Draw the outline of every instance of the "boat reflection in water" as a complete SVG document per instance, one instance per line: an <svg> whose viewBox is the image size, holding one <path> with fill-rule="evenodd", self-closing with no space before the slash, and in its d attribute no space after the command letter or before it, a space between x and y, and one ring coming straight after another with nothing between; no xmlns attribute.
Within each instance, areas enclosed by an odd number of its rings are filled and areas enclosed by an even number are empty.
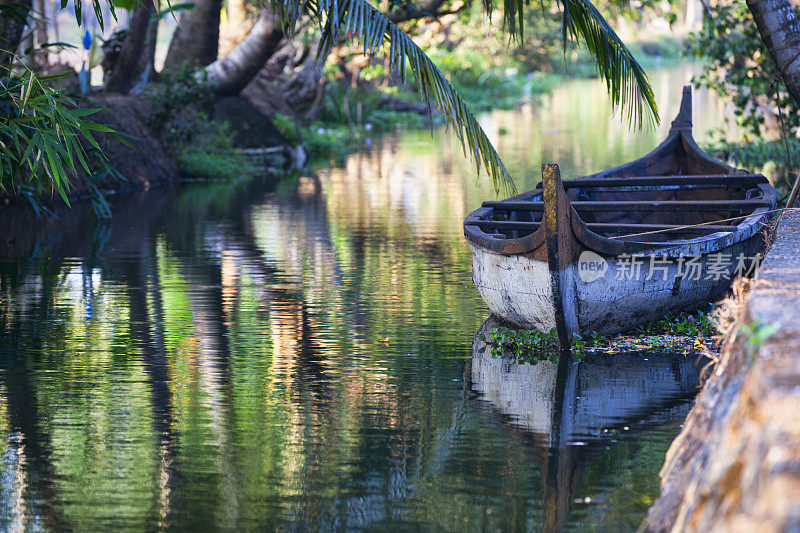
<svg viewBox="0 0 800 533"><path fill-rule="evenodd" d="M541 469L543 486L543 531L561 531L567 525L570 509L589 463L604 451L639 431L655 425L683 420L698 389L700 370L705 363L693 356L679 353L645 351L609 354L589 354L576 364L562 354L557 364L545 360L537 363L519 363L510 357L492 356L491 331L501 323L492 315L482 325L474 338L471 371L471 387L485 407L496 413L503 422L523 432L533 442L534 456Z"/></svg>

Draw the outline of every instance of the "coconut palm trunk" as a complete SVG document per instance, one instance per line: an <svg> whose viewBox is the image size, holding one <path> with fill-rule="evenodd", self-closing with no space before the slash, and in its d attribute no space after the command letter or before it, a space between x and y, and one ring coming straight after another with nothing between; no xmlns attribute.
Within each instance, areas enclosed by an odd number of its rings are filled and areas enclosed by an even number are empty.
<svg viewBox="0 0 800 533"><path fill-rule="evenodd" d="M106 82L105 87L107 91L116 92L127 94L141 79L146 70L152 71L151 66L153 54L152 50L155 44L155 34L157 22L154 22L157 6L151 1L146 1L138 5L131 14L128 34L122 46L119 56Z"/></svg>
<svg viewBox="0 0 800 533"><path fill-rule="evenodd" d="M31 2L22 3L17 0L0 0L1 13L0 20L0 64L5 66L11 63L13 59L12 57L19 47L27 21L26 20L31 9Z"/></svg>
<svg viewBox="0 0 800 533"><path fill-rule="evenodd" d="M159 21L155 18L151 18L147 28L143 47L140 53L136 69L138 77L130 91L132 93L138 93L150 82L156 79L155 64L155 54L156 50Z"/></svg>
<svg viewBox="0 0 800 533"><path fill-rule="evenodd" d="M48 63L48 52L41 47L48 42L47 13L45 0L34 0L34 2L37 18L34 31L35 39L35 45L38 49L35 53L35 61L38 67L45 67Z"/></svg>
<svg viewBox="0 0 800 533"><path fill-rule="evenodd" d="M220 33L220 16L223 0L194 0L194 8L182 14L170 44L165 62L165 67L174 67L185 63L200 66L208 65L217 59Z"/></svg>
<svg viewBox="0 0 800 533"><path fill-rule="evenodd" d="M762 39L775 63L789 92L800 107L800 25L795 11L789 0L747 0L747 5L753 16Z"/></svg>
<svg viewBox="0 0 800 533"><path fill-rule="evenodd" d="M225 56L211 63L206 69L211 82L216 84L218 94L223 95L238 94L254 77L265 64L267 60L278 48L280 43L284 36L284 31L279 17L266 7L262 11L258 20L245 39Z"/></svg>

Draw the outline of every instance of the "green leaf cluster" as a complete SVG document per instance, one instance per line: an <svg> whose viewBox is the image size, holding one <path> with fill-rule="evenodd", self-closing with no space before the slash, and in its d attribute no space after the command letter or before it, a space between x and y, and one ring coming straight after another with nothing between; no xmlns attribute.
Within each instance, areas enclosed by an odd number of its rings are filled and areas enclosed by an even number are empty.
<svg viewBox="0 0 800 533"><path fill-rule="evenodd" d="M81 107L73 98L54 86L58 79L70 75L38 76L13 49L2 49L0 53L0 190L9 195L27 200L39 216L51 212L43 205L42 200L56 193L69 205L68 195L76 178L82 179L96 215L100 218L110 217L110 208L98 186L99 181L107 177L121 178L107 160L94 137L96 133L118 135L113 130L88 119L100 109ZM4 3L0 8L0 16L25 24L32 14L30 2L19 0ZM116 20L115 6L109 0L92 0L88 3L102 29L105 23L102 12L102 2L107 1L113 16ZM73 4L75 18L78 24L82 24L87 3L75 0ZM42 47L67 46L63 43L45 43ZM68 0L60 0L60 8L65 9L68 5ZM21 54L29 54L33 50L24 50Z"/></svg>
<svg viewBox="0 0 800 533"><path fill-rule="evenodd" d="M800 116L791 97L786 90L775 65L759 33L745 0L721 0L709 4L709 9L705 11L701 28L690 35L686 43L686 54L701 60L708 66L693 79L696 86L707 87L733 102L736 122L751 136L765 135L769 121L773 128L780 127L780 121L784 122L785 132L788 137L796 137L800 128Z"/></svg>
<svg viewBox="0 0 800 533"><path fill-rule="evenodd" d="M709 309L692 312L669 313L659 320L648 323L639 327L635 330L638 335L662 335L664 334L686 336L694 337L700 335L711 337L717 334L717 324L714 318L714 306L709 304Z"/></svg>
<svg viewBox="0 0 800 533"><path fill-rule="evenodd" d="M93 174L87 152L87 145L93 154L102 157L99 146L93 136L95 132L114 133L107 127L87 119L99 109L79 108L75 101L50 85L58 76L38 77L30 68L2 66L0 70L0 189L11 196L18 195L22 189L40 196L57 192L65 202L69 203L67 195L71 187L70 177L81 170L88 175Z"/></svg>
<svg viewBox="0 0 800 533"><path fill-rule="evenodd" d="M530 363L534 364L543 361L549 361L557 364L561 351L557 332L554 327L549 333L542 333L536 330L514 329L502 326L491 329L490 340L487 344L493 357L505 357L513 359L518 362ZM581 355L583 346L573 346L575 354Z"/></svg>
<svg viewBox="0 0 800 533"><path fill-rule="evenodd" d="M752 365L755 355L765 342L770 337L776 333L779 329L774 325L757 320L750 323L743 323L739 325L739 333L742 335L747 353L747 357L748 365Z"/></svg>

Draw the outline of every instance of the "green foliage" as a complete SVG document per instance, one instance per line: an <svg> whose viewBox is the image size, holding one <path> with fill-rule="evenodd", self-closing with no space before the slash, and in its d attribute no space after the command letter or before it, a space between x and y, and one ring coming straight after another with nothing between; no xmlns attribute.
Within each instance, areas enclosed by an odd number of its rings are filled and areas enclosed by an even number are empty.
<svg viewBox="0 0 800 533"><path fill-rule="evenodd" d="M256 172L255 167L239 154L233 144L229 124L210 120L207 113L213 105L215 86L208 81L204 71L199 76L196 70L187 65L180 68L163 72L158 83L148 87L145 95L150 104L149 124L178 156L179 167L183 175L194 178L232 180L252 175Z"/></svg>
<svg viewBox="0 0 800 533"><path fill-rule="evenodd" d="M370 143L373 135L405 127L413 129L425 128L429 123L429 118L418 113L381 109L380 100L386 97L385 93L375 90L354 90L335 81L331 80L321 101L317 120L305 124L295 125L295 120L285 114L277 113L271 117L274 125L292 144L305 143L311 159L327 159L347 154L360 143ZM359 107L362 111L360 122L357 115Z"/></svg>
<svg viewBox="0 0 800 533"><path fill-rule="evenodd" d="M427 127L431 122L428 117L415 112L406 112L383 109L377 109L366 113L365 126L368 124L372 125L372 131L379 132L391 131L399 127L404 127L410 129L419 129Z"/></svg>
<svg viewBox="0 0 800 533"><path fill-rule="evenodd" d="M98 218L104 219L110 217L110 208L98 186L99 181L109 176L122 178L110 165L93 136L97 132L117 135L110 128L88 120L98 109L80 108L76 101L51 85L59 76L38 76L28 68L25 61L11 50L3 49L0 53L0 147L0 189L7 194L26 200L38 216L53 215L43 202L56 193L69 205L68 194L73 187L75 178L82 179L91 199L94 211ZM30 18L40 16L31 12L31 2L11 1L0 6L0 17L23 24ZM100 0L90 3L100 26L104 26ZM83 3L75 1L74 14L79 26L83 17ZM15 48L17 43L6 43L5 47ZM65 8L68 2L61 0L61 9ZM64 46L62 42L47 46ZM27 49L22 54L29 54L33 50ZM114 18L114 6L110 5Z"/></svg>
<svg viewBox="0 0 800 533"><path fill-rule="evenodd" d="M779 330L777 327L771 324L766 324L758 320L748 323L743 323L739 325L739 332L742 336L744 340L744 344L747 351L748 360L748 364L752 365L753 359L756 353L761 347L766 340Z"/></svg>
<svg viewBox="0 0 800 533"><path fill-rule="evenodd" d="M638 335L658 335L665 334L687 336L695 337L699 335L708 336L713 336L717 334L716 324L713 318L713 305L707 310L702 310L689 313L669 313L661 319L639 327L636 331Z"/></svg>
<svg viewBox="0 0 800 533"><path fill-rule="evenodd" d="M556 364L561 353L558 335L554 327L549 333L541 333L535 330L514 329L503 326L491 329L491 340L487 345L491 350L492 357L509 357L519 362L535 363L546 360Z"/></svg>
<svg viewBox="0 0 800 533"><path fill-rule="evenodd" d="M208 110L214 101L215 87L208 79L205 71L198 75L197 70L189 66L184 66L173 70L168 69L161 73L158 84L148 86L145 95L150 104L151 113L149 119L149 125L157 132L166 134L170 142L190 142L193 133L184 122L184 111L193 112Z"/></svg>
<svg viewBox="0 0 800 533"><path fill-rule="evenodd" d="M778 121L784 120L786 132L789 136L796 136L800 123L800 118L793 101L786 90L768 50L761 40L759 33L745 0L722 0L713 4L711 11L704 14L702 28L687 39L686 54L702 60L708 66L693 80L696 85L710 88L722 96L731 99L735 105L736 122L752 135L758 136L764 133L765 119L769 117Z"/></svg>
<svg viewBox="0 0 800 533"><path fill-rule="evenodd" d="M287 115L280 113L276 113L271 117L270 117L274 125L288 141L294 145L299 145L302 141L299 135L293 119Z"/></svg>
<svg viewBox="0 0 800 533"><path fill-rule="evenodd" d="M542 333L536 330L530 330L511 328L502 326L492 329L490 339L487 343L493 357L509 357L518 362L535 363L546 360L556 364L562 352L556 328L551 329L548 333ZM571 355L573 359L579 360L586 354L587 342L576 335L571 345ZM482 348L481 353L486 349Z"/></svg>
<svg viewBox="0 0 800 533"><path fill-rule="evenodd" d="M645 65L664 60L677 62L681 59L684 40L673 34L662 34L658 35L647 35L629 45L629 48L636 57L640 58Z"/></svg>
<svg viewBox="0 0 800 533"><path fill-rule="evenodd" d="M0 189L11 195L20 195L28 199L47 196L56 191L68 205L68 193L71 187L70 178L80 171L92 177L95 164L88 156L85 144L90 145L95 159L104 160L92 132L114 133L110 128L87 120L98 109L80 109L75 101L49 85L57 76L39 77L27 68L16 69L2 66L0 72Z"/></svg>
<svg viewBox="0 0 800 533"><path fill-rule="evenodd" d="M232 136L228 124L208 120L203 114L197 114L195 123L198 133L193 135L190 143L181 143L181 148L178 159L179 167L183 175L196 178L228 180L230 181L254 175L257 169L237 152L231 141Z"/></svg>
<svg viewBox="0 0 800 533"><path fill-rule="evenodd" d="M102 2L99 0L91 0L90 5L101 30L104 29L106 22L103 17L102 10ZM73 4L74 10L74 14L78 27L82 25L84 14L84 3L79 0L74 0ZM110 9L113 19L117 19L115 8L119 6L121 2L132 4L142 0L115 0L108 0L105 2ZM60 5L61 9L65 9L68 5L68 0L60 0ZM131 5L130 8L134 7Z"/></svg>
<svg viewBox="0 0 800 533"><path fill-rule="evenodd" d="M605 81L612 104L626 111L629 122L640 127L647 116L653 123L657 123L659 119L655 98L646 73L595 6L587 0L563 0L563 33L565 42L569 34L576 40L581 36L589 52L595 60L598 72ZM504 0L508 3L512 2L522 4L523 0Z"/></svg>
<svg viewBox="0 0 800 533"><path fill-rule="evenodd" d="M591 332L583 338L576 335L573 339L571 350L573 358L580 359L590 352L598 352L613 353L621 351L648 349L667 349L684 348L687 343L678 341L687 340L689 347L698 348L698 339L714 338L718 335L717 326L713 316L713 310L688 313L668 314L663 318L635 329L633 338L623 335L609 337L597 332ZM519 362L534 363L545 360L557 362L560 352L560 346L557 333L554 327L549 333L541 333L535 330L514 329L502 326L492 329L490 339L487 343L493 357L508 357ZM703 347L709 348L702 342Z"/></svg>
<svg viewBox="0 0 800 533"><path fill-rule="evenodd" d="M437 63L450 81L473 109L480 111L495 109L509 109L519 105L521 99L532 94L545 92L558 77L553 75L542 77L527 76L521 73L523 67L516 61L509 59L498 65L499 58L485 52L480 52L473 48L460 46L452 50L433 47L427 50L432 59Z"/></svg>
<svg viewBox="0 0 800 533"><path fill-rule="evenodd" d="M131 10L135 7L137 0L111 0L110 5L115 7L124 9ZM79 3L76 4L79 5Z"/></svg>
<svg viewBox="0 0 800 533"><path fill-rule="evenodd" d="M794 138L788 138L784 140L770 141L760 139L750 142L730 142L723 140L718 140L708 145L705 149L715 157L736 166L753 171L760 172L769 177L771 182L779 189L788 192L794 182L795 176L792 170L797 171L797 164L800 160L800 139ZM793 168L789 169L789 161L793 162Z"/></svg>
<svg viewBox="0 0 800 533"><path fill-rule="evenodd" d="M548 91L562 80L561 73L566 71L573 76L596 76L595 62L587 51L572 44L565 49L561 38L558 16L547 3L544 10L529 10L525 12L525 38L510 41L508 32L494 26L483 17L478 4L474 4L442 32L423 34L422 47L474 110L512 108L520 104L520 99ZM646 41L630 43L629 49L646 64L668 59L679 59L680 41L673 36L657 35L647 37ZM615 15L628 14L633 10L623 10L605 9ZM653 6L647 5L649 11L653 11ZM612 4L606 8L616 7Z"/></svg>
<svg viewBox="0 0 800 533"><path fill-rule="evenodd" d="M378 93L371 91L356 91L337 82L332 80L326 87L324 97L320 103L318 117L319 121L325 124L344 124L351 125L354 123L356 108L360 105L367 108L374 108L377 104L377 98L372 97Z"/></svg>
<svg viewBox="0 0 800 533"><path fill-rule="evenodd" d="M460 141L465 152L469 150L476 162L478 172L482 166L493 179L497 190L502 187L509 192L515 192L513 181L498 154L468 106L439 69L411 38L365 0L343 0L338 4L329 4L329 0L316 0L318 12L325 14L326 19L320 44L321 55L325 56L338 40L341 32L345 35L354 35L355 40L363 44L364 53L372 56L380 52L385 40L389 45L388 55L392 74L402 82L406 80L408 62L415 78L420 98L429 105L435 105L442 112L445 122L452 127Z"/></svg>
<svg viewBox="0 0 800 533"><path fill-rule="evenodd" d="M325 128L334 128L338 126L345 125L353 130L358 130L369 124L367 131L388 131L399 125L405 125L411 127L423 127L428 123L428 118L417 113L404 113L382 108L381 101L388 96L395 97L397 91L359 90L344 85L332 79L327 85L325 94L320 103L319 112L313 126ZM359 120L359 108L362 114Z"/></svg>

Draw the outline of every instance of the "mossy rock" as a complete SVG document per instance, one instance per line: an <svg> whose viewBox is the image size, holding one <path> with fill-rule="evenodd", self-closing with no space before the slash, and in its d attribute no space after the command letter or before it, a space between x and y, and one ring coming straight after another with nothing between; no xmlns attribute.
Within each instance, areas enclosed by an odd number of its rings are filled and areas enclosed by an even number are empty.
<svg viewBox="0 0 800 533"><path fill-rule="evenodd" d="M241 96L221 97L215 102L213 119L228 122L233 135L233 142L236 147L243 148L257 148L278 146L291 144L274 125L268 116L264 115L245 98Z"/></svg>

